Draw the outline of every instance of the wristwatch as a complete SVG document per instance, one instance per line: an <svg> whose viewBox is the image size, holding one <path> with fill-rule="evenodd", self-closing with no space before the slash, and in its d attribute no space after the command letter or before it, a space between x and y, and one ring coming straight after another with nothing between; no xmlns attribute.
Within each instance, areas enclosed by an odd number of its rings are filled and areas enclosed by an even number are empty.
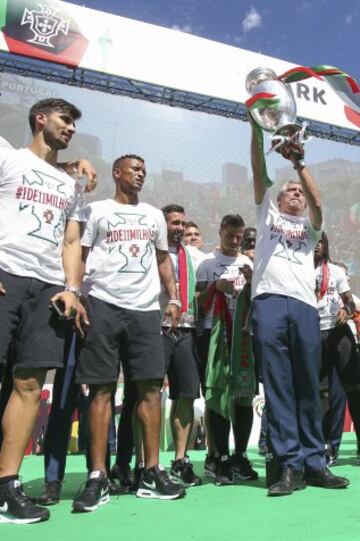
<svg viewBox="0 0 360 541"><path fill-rule="evenodd" d="M304 168L306 165L304 160L302 159L298 160L294 165L294 168L295 170Z"/></svg>
<svg viewBox="0 0 360 541"><path fill-rule="evenodd" d="M74 293L79 299L81 296L81 289L73 286L68 286L66 285L64 289L66 291L67 291Z"/></svg>
<svg viewBox="0 0 360 541"><path fill-rule="evenodd" d="M181 301L176 299L170 299L168 302L168 304L171 304L177 306L179 308L181 308L182 304L181 306Z"/></svg>

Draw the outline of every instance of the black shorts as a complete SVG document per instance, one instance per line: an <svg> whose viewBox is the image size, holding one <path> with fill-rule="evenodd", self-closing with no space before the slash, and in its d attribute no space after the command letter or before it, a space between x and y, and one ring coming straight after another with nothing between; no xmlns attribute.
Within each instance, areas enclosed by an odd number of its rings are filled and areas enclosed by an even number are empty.
<svg viewBox="0 0 360 541"><path fill-rule="evenodd" d="M65 336L69 326L68 322L60 321L53 312L49 310L49 300L64 288L59 285L49 284L34 278L17 276L7 273L0 269L0 279L6 290L6 295L0 298L0 364L7 364L9 346L12 345L13 372L23 368L30 369L42 368L47 369L62 367L63 363Z"/></svg>
<svg viewBox="0 0 360 541"><path fill-rule="evenodd" d="M165 366L160 333L160 311L142 311L125 309L108 303L89 295L88 300L88 312L90 323L87 333L80 350L76 379L77 383L92 384L116 383L118 377L120 360L127 374L132 381L163 380L165 375Z"/></svg>
<svg viewBox="0 0 360 541"><path fill-rule="evenodd" d="M328 377L331 376L331 371L335 369L342 385L346 390L350 390L355 387L360 388L360 360L354 337L348 324L337 326L331 329L321 331L322 354L321 358L320 377L320 389L325 391L328 387Z"/></svg>
<svg viewBox="0 0 360 541"><path fill-rule="evenodd" d="M179 328L171 332L168 328L163 328L162 338L165 358L165 363L169 384L169 395L170 399L175 400L179 398L197 398L200 396L199 391L200 384L199 367L199 360L196 349L195 340L195 330L188 328Z"/></svg>

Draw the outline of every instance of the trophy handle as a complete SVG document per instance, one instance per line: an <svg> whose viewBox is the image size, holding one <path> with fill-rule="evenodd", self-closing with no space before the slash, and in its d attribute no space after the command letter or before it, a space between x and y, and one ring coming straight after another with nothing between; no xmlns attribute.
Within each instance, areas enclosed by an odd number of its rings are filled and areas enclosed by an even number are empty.
<svg viewBox="0 0 360 541"><path fill-rule="evenodd" d="M295 123L287 124L282 126L277 129L271 137L272 144L271 148L267 151L267 155L274 151L277 151L281 153L281 147L285 144L293 143L293 144L302 146L312 138L312 136L308 135L306 131L308 124L307 122L301 123L303 124Z"/></svg>

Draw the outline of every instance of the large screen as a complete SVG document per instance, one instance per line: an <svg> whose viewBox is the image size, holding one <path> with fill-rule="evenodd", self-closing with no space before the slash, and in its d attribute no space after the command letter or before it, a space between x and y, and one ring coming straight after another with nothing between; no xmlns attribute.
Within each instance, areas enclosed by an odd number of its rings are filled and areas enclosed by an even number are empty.
<svg viewBox="0 0 360 541"><path fill-rule="evenodd" d="M0 104L1 124L0 135L15 147L26 146L31 139L27 118L28 110L34 102L46 97L60 97L72 102L82 110L83 115L77 126L77 131L68 150L60 155L61 159L84 157L90 159L97 168L99 179L98 188L89 196L89 200L113 197L114 185L111 175L111 165L115 158L128 153L140 154L146 161L147 179L140 198L158 207L172 202L185 206L187 218L199 224L206 244L205 251L211 251L218 243L218 227L223 215L234 212L240 213L249 227L255 225L255 213L252 193L250 155L250 132L248 123L225 118L71 86L2 73L0 83ZM320 187L325 213L325 226L330 242L331 260L344 262L349 268L354 293L360 293L360 158L359 147L313 138L306 146L306 159ZM280 187L286 181L296 177L296 173L282 157L273 152L267 159L269 172L274 182L272 191L274 200ZM265 147L270 146L265 135Z"/></svg>

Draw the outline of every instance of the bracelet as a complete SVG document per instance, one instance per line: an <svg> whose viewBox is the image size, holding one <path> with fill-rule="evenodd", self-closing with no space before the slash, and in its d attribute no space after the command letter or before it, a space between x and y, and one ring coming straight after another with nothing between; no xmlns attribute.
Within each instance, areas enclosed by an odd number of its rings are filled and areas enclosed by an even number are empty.
<svg viewBox="0 0 360 541"><path fill-rule="evenodd" d="M77 298L80 298L81 296L81 289L76 287L66 285L64 289L64 291L66 291L74 293Z"/></svg>
<svg viewBox="0 0 360 541"><path fill-rule="evenodd" d="M306 165L304 160L302 159L301 159L294 164L294 169L296 170L304 168Z"/></svg>
<svg viewBox="0 0 360 541"><path fill-rule="evenodd" d="M177 306L179 308L181 308L182 305L180 300L176 299L170 299L167 304L171 304Z"/></svg>

